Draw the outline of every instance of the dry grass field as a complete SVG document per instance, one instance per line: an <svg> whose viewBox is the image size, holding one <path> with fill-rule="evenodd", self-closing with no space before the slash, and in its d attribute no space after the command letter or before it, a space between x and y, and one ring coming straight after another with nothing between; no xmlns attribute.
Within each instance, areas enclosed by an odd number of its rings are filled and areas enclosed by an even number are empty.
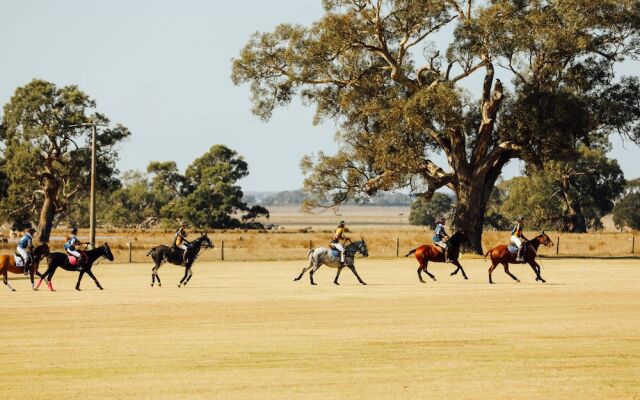
<svg viewBox="0 0 640 400"><path fill-rule="evenodd" d="M497 285L487 285L487 264L477 259L464 259L470 281L449 277L450 265L433 266L440 281L418 284L415 260L358 260L359 272L370 286L358 286L350 272L344 271L340 288L331 284L335 271L323 267L316 276L320 287L310 287L306 275L304 281L292 283L303 262L218 262L197 264L189 288L177 289L181 269L167 265L160 270L164 287L150 289L150 265L101 263L94 269L106 291L98 291L90 280L83 281L83 292L73 292L76 274L59 271L53 280L58 292L32 292L28 281L16 275L10 276L18 292L12 293L0 287L1 399L136 399L251 398L360 399L383 398L483 399L640 399L640 263L636 260L543 260L543 273L549 284L536 284L530 268L518 265L511 270L523 280L518 285L498 269L494 275Z"/></svg>

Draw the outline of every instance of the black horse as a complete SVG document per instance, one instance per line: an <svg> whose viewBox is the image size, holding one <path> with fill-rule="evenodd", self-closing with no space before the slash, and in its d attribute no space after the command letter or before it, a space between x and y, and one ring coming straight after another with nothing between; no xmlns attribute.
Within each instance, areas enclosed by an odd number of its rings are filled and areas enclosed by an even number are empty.
<svg viewBox="0 0 640 400"><path fill-rule="evenodd" d="M114 257L109 246L106 242L104 245L88 251L82 252L86 257L82 266L75 289L80 291L80 283L85 273L87 273L94 281L97 287L101 290L103 290L103 288L98 281L92 272L93 265L99 258L104 257L109 261L113 261ZM35 288L37 290L44 279L48 279L48 286L51 291L54 291L52 284L52 279L55 272L59 267L67 271L78 271L78 266L70 264L68 255L64 253L56 252L50 254L48 258L48 268L42 275L38 283Z"/></svg>
<svg viewBox="0 0 640 400"><path fill-rule="evenodd" d="M184 259L185 274L177 287L186 286L192 276L192 266L199 254L202 248L206 249L215 247L206 232L197 239L191 242L188 248L186 256L183 259L183 250L176 247L163 245L153 248L148 252L147 256L151 256L155 264L152 270L152 280L151 287L153 287L157 279L159 288L161 283L158 273L158 269L166 262L176 265L183 265Z"/></svg>

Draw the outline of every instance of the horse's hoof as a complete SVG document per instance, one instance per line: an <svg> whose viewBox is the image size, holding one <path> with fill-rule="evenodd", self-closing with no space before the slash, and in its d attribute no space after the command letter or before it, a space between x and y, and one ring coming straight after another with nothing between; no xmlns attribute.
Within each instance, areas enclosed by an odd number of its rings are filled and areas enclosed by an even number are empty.
<svg viewBox="0 0 640 400"><path fill-rule="evenodd" d="M366 286L368 284L364 282L361 282L361 286L362 285Z"/></svg>
<svg viewBox="0 0 640 400"><path fill-rule="evenodd" d="M334 281L334 284L339 286L340 284L339 283Z"/></svg>
<svg viewBox="0 0 640 400"><path fill-rule="evenodd" d="M99 290L104 290L104 288L100 287L99 286Z"/></svg>
<svg viewBox="0 0 640 400"><path fill-rule="evenodd" d="M315 283L311 283L312 286L317 286L317 284Z"/></svg>
<svg viewBox="0 0 640 400"><path fill-rule="evenodd" d="M12 292L16 292L16 289L12 289L11 288Z"/></svg>
<svg viewBox="0 0 640 400"><path fill-rule="evenodd" d="M81 291L81 289L79 288L75 288L76 291Z"/></svg>
<svg viewBox="0 0 640 400"><path fill-rule="evenodd" d="M455 273L451 273L450 276L454 276L457 274Z"/></svg>

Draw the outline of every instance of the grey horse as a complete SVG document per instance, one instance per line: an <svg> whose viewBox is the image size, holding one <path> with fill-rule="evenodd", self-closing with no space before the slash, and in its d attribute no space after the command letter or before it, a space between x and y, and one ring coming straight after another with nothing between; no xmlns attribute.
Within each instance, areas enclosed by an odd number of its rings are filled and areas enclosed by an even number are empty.
<svg viewBox="0 0 640 400"><path fill-rule="evenodd" d="M340 263L340 256L334 257L330 248L318 248L316 249L311 249L308 254L309 264L307 267L303 268L300 274L294 281L298 281L303 277L304 273L310 270L309 274L311 285L316 285L313 278L314 274L322 265L326 265L332 268L337 268L337 273L333 283L339 285L338 279L344 266ZM356 253L361 253L364 257L368 257L368 250L365 241L361 240L350 244L345 249L345 264L353 273L362 285L367 285L360 277L357 272L354 265L354 260Z"/></svg>

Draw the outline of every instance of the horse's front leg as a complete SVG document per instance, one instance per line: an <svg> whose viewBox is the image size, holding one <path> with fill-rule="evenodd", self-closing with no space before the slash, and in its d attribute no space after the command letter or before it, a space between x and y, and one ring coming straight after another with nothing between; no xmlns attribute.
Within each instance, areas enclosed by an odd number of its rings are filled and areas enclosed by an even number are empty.
<svg viewBox="0 0 640 400"><path fill-rule="evenodd" d="M533 270L536 275L536 281L541 281L542 283L546 283L546 280L543 279L541 275L541 269L540 265L536 262L534 261L532 261L529 263Z"/></svg>
<svg viewBox="0 0 640 400"><path fill-rule="evenodd" d="M35 289L34 275L34 269L30 269L29 273L31 285L32 285L32 290Z"/></svg>
<svg viewBox="0 0 640 400"><path fill-rule="evenodd" d="M185 284L187 278L189 273L190 267L185 267L185 272L183 277L180 281L180 282L178 286L180 288L184 282Z"/></svg>
<svg viewBox="0 0 640 400"><path fill-rule="evenodd" d="M77 283L75 289L78 291L80 291L80 284L83 277L85 273L84 268L79 274Z"/></svg>
<svg viewBox="0 0 640 400"><path fill-rule="evenodd" d="M356 277L358 280L362 285L367 285L361 278L358 274L356 270L354 265L348 265L349 268Z"/></svg>
<svg viewBox="0 0 640 400"><path fill-rule="evenodd" d="M339 267L338 268L336 276L334 280L334 284L336 285L340 285L338 281L340 275L342 270L345 267L342 265Z"/></svg>
<svg viewBox="0 0 640 400"><path fill-rule="evenodd" d="M451 275L452 276L456 275L458 272L459 271L461 272L465 280L468 280L468 278L462 266L459 262L458 260L454 260L453 263L457 268Z"/></svg>
<svg viewBox="0 0 640 400"><path fill-rule="evenodd" d="M94 280L94 282L96 285L100 290L104 290L95 276L92 272L91 269L89 269L85 272Z"/></svg>
<svg viewBox="0 0 640 400"><path fill-rule="evenodd" d="M186 286L191 279L193 275L193 273L192 268L189 268L189 273L187 278L185 282L184 281L184 286Z"/></svg>

